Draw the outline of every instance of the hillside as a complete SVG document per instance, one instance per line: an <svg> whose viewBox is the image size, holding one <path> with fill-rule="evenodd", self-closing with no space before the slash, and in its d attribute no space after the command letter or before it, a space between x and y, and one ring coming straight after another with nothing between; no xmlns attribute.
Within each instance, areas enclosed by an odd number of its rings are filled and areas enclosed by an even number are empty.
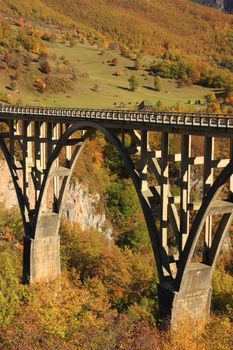
<svg viewBox="0 0 233 350"><path fill-rule="evenodd" d="M118 152L100 133L96 133L86 143L73 174L72 187L73 201L67 200L67 206L79 215L79 224L63 220L60 228L62 273L58 282L22 285L21 278L23 255L23 224L17 208L5 208L5 201L10 206L11 196L1 185L0 203L0 349L9 350L133 350L182 350L230 350L232 343L233 298L233 261L227 250L220 258L213 279L212 316L206 328L196 331L196 325L190 324L184 316L185 323L173 333L159 330L157 283L158 279L145 222L135 189ZM0 0L0 104L22 104L71 107L133 109L143 100L150 100L153 109L159 110L224 112L233 114L233 32L232 27L233 17L185 0L82 0ZM81 182L88 204L87 218L92 222L92 216L106 218L102 232L95 230L94 225L84 226L81 219L85 217L85 210L83 206L78 210L77 195L82 203L83 198L76 189ZM179 191L180 169L177 162L170 161L169 168L172 178L172 190ZM169 153L180 154L180 136L175 134L169 136ZM0 172L7 188L11 188L12 184L0 163ZM219 152L223 158L226 146L223 139L216 140ZM160 139L150 133L152 149L159 149ZM203 182L198 165L194 171L194 182ZM201 142L197 136L193 153L198 155ZM126 134L124 140L125 148L130 145ZM20 137L13 147L21 147Z"/></svg>
<svg viewBox="0 0 233 350"><path fill-rule="evenodd" d="M232 80L233 62L232 58L233 44L233 17L189 2L185 0L171 1L154 0L149 2L138 0L132 2L119 0L112 2L105 0L78 0L74 3L69 0L59 1L52 0L46 1L0 0L1 11L0 22L0 55L1 65L0 102L89 107L124 108L135 108L143 100L150 100L157 109L169 107L178 110L206 109L204 97L214 89L220 94L226 90L231 91L227 85ZM232 97L225 95L228 99L224 105L214 104L209 111L231 113ZM132 76L136 79L138 87L132 91L129 82ZM160 80L155 89L155 77Z"/></svg>
<svg viewBox="0 0 233 350"><path fill-rule="evenodd" d="M36 21L43 21L50 24L56 24L77 29L92 37L97 37L106 45L119 43L133 49L141 50L147 53L159 55L163 54L167 47L173 48L183 54L196 55L204 57L208 55L211 60L213 56L231 55L233 49L233 17L222 14L207 8L201 7L186 0L154 0L150 1L144 0L127 1L123 0L117 0L113 2L108 0L76 0L75 2L71 0L38 0L34 1L30 0L26 2L22 0L0 0L1 12L8 15L22 17ZM103 37L100 33L104 34L105 40Z"/></svg>
<svg viewBox="0 0 233 350"><path fill-rule="evenodd" d="M201 7L186 0L157 0L147 1L137 0L133 1L117 0L113 2L108 0L78 0L74 1L70 0L59 1L55 0L41 0L49 7L57 10L61 13L68 15L80 24L86 25L106 35L110 41L115 40L129 47L149 53L158 54L163 54L167 46L177 50L181 53L198 55L211 57L215 55L231 54L233 50L233 17L222 14L207 8Z"/></svg>
<svg viewBox="0 0 233 350"><path fill-rule="evenodd" d="M228 13L233 13L233 4L232 0L193 0L193 2L199 3L203 5L213 7L218 9L222 11L224 11Z"/></svg>

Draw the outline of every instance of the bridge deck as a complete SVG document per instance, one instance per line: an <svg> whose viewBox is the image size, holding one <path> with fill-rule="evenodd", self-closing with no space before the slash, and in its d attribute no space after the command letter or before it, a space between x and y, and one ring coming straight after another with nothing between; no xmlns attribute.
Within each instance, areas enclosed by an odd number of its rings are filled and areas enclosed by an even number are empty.
<svg viewBox="0 0 233 350"><path fill-rule="evenodd" d="M100 123L109 128L118 128L143 130L144 129L153 131L174 132L188 134L208 135L220 137L233 137L233 115L217 114L184 113L172 112L139 111L127 110L88 109L76 108L64 108L42 107L34 107L0 106L0 120L13 119L32 120L73 124L79 121L92 121Z"/></svg>

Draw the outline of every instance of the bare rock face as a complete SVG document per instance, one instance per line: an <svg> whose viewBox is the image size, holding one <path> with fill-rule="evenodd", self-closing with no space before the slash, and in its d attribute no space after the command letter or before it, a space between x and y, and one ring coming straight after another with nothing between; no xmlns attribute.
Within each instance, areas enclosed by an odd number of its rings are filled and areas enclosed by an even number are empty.
<svg viewBox="0 0 233 350"><path fill-rule="evenodd" d="M233 1L231 0L193 0L194 2L199 3L203 5L216 8L220 10L221 11L229 13L233 13Z"/></svg>
<svg viewBox="0 0 233 350"><path fill-rule="evenodd" d="M2 179L0 189L0 202L2 202L6 208L6 209L10 209L14 207L17 207L18 205L17 197L15 192L13 183L10 174L9 170L5 161L0 161L0 178Z"/></svg>
<svg viewBox="0 0 233 350"><path fill-rule="evenodd" d="M225 0L225 11L229 13L233 13L233 1L231 0Z"/></svg>
<svg viewBox="0 0 233 350"><path fill-rule="evenodd" d="M105 213L99 210L100 197L98 193L94 195L90 194L87 188L80 183L75 179L70 185L69 191L67 193L64 203L63 215L70 221L73 223L78 222L83 230L91 228L97 229L99 231L104 233L107 237L111 239L111 234L112 232L110 228L106 228L106 220ZM0 159L0 178L5 180L1 181L0 192L0 200L4 205L6 209L10 209L14 207L18 207L18 203L16 194L12 180L6 162Z"/></svg>
<svg viewBox="0 0 233 350"><path fill-rule="evenodd" d="M98 193L94 195L90 194L87 188L77 181L73 181L75 182L71 182L70 187L65 199L65 203L63 211L63 215L72 222L78 222L83 230L90 228L94 228L100 231L104 230L106 218L104 213L101 213L98 208L99 207L100 197Z"/></svg>

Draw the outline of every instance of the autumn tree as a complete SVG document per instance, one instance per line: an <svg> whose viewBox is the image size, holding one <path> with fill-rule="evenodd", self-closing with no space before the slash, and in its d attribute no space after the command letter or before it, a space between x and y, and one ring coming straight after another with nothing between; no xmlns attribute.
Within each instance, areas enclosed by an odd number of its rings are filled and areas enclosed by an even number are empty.
<svg viewBox="0 0 233 350"><path fill-rule="evenodd" d="M117 66L119 62L117 58L116 57L112 59L111 65L113 66Z"/></svg>
<svg viewBox="0 0 233 350"><path fill-rule="evenodd" d="M12 80L10 83L10 89L14 91L16 90L17 86L17 81L16 80Z"/></svg>
<svg viewBox="0 0 233 350"><path fill-rule="evenodd" d="M32 56L28 53L24 56L24 65L28 67L30 67L31 64L33 59L32 60Z"/></svg>
<svg viewBox="0 0 233 350"><path fill-rule="evenodd" d="M49 65L48 61L42 61L40 64L40 71L45 74L49 74L51 71L50 65Z"/></svg>
<svg viewBox="0 0 233 350"><path fill-rule="evenodd" d="M130 90L133 92L138 88L139 84L138 79L137 80L136 76L132 75L128 80L130 86Z"/></svg>
<svg viewBox="0 0 233 350"><path fill-rule="evenodd" d="M204 98L207 104L210 103L212 103L216 101L216 94L215 96L214 92L212 92L204 96Z"/></svg>
<svg viewBox="0 0 233 350"><path fill-rule="evenodd" d="M142 68L143 61L143 57L141 53L138 53L136 56L134 68L136 69L134 70L138 70Z"/></svg>
<svg viewBox="0 0 233 350"><path fill-rule="evenodd" d="M159 76L155 76L157 77L154 77L154 90L157 91L161 91L161 81Z"/></svg>

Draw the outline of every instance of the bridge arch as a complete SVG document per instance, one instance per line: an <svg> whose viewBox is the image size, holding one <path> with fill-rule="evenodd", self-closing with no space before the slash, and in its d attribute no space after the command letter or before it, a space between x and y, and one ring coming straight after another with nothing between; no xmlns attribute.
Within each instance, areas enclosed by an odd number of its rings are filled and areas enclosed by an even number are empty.
<svg viewBox="0 0 233 350"><path fill-rule="evenodd" d="M159 237L152 210L151 209L142 193L141 186L141 180L138 174L135 170L134 165L130 157L123 147L120 141L115 134L108 129L95 122L87 122L80 121L70 126L61 137L48 160L39 196L35 209L34 225L30 239L32 241L37 242L46 235L45 229L49 227L52 232L48 233L53 237L58 237L58 233L60 225L60 221L65 197L75 165L76 164L86 142L94 131L98 130L106 137L109 142L113 144L118 151L131 179L133 183L143 212L149 235L152 247L159 276L162 278L161 250L159 249L160 245L158 241ZM84 135L84 139L81 145L76 146L71 157L71 160L69 165L70 169L69 175L64 177L61 187L59 197L59 204L55 210L55 215L51 212L51 225L49 222L49 213L43 213L43 206L46 201L46 197L49 187L49 183L54 167L56 160L59 156L63 147L64 147L69 139L75 132L82 130L88 130ZM42 276L48 273L44 271ZM56 246L57 243L52 243ZM58 257L55 258L58 262Z"/></svg>
<svg viewBox="0 0 233 350"><path fill-rule="evenodd" d="M54 108L14 107L1 108L1 121L6 123L8 130L0 133L0 143L13 179L25 228L24 253L24 276L29 276L30 282L56 277L60 272L60 256L58 232L63 201L74 166L91 131L98 130L117 148L133 182L145 217L159 274L161 291L159 298L160 305L169 315L174 314L182 317L184 305L193 310L194 318L198 318L202 308L208 309L208 300L210 293L210 279L221 242L232 218L233 208L232 199L226 201L226 207L216 235L211 236L211 230L205 233L205 246L209 249L210 258L197 265L190 261L205 221L210 225L211 221L206 220L213 210L213 206L223 186L233 174L233 144L229 142L227 159L220 159L214 152L214 137L232 138L233 122L232 116L225 116L155 112L92 110ZM190 173L192 165L203 165L202 201L198 201L190 198L189 188L191 181ZM128 132L140 151L139 173L135 169L138 165L123 146L115 130ZM65 169L59 169L58 160L64 146L74 145L78 138L70 138L78 129L86 132L72 150ZM169 166L171 161L179 162L181 177L177 195L171 192ZM50 212L43 209L51 177L57 192L53 199L53 207ZM203 137L203 155L193 153L191 134ZM169 136L173 133L181 134L180 144L177 153L169 147ZM150 149L148 139L149 132L156 132L160 138L160 145ZM174 233L177 249L173 253L169 248L170 231ZM32 192L35 191L35 200L30 202L29 178L34 177ZM15 155L15 141L20 144L22 155L20 163ZM153 211L154 204L160 207L158 230L155 223L157 212ZM189 226L190 212L197 212L197 214L190 231ZM214 170L218 168L225 168L214 182ZM198 277L203 275L208 282L204 285L207 291L203 291L203 281ZM149 184L147 169L151 171L153 182ZM58 177L62 179L62 187L58 186ZM23 185L19 179L20 171L23 176ZM229 191L233 194L233 182ZM196 285L196 290L192 290L192 285Z"/></svg>
<svg viewBox="0 0 233 350"><path fill-rule="evenodd" d="M180 263L177 276L175 283L177 289L182 288L182 281L186 272L189 268L190 264L202 230L209 214L224 186L229 180L233 173L233 161L230 161L228 165L223 169L214 182L203 201L201 206L197 213L191 228L187 242L181 256ZM213 269L214 269L217 257L220 250L222 241L232 222L233 218L233 203L225 201L226 212L224 212L224 205L219 214L223 214L223 215L211 246L208 258L206 262L210 267L210 273L209 278L212 278Z"/></svg>
<svg viewBox="0 0 233 350"><path fill-rule="evenodd" d="M16 170L11 161L11 155L4 140L0 137L0 148L2 151L7 164L8 169L10 173L14 186L18 202L22 220L25 232L27 231L27 222L25 214L25 208L23 196L22 191L17 180L18 179Z"/></svg>

